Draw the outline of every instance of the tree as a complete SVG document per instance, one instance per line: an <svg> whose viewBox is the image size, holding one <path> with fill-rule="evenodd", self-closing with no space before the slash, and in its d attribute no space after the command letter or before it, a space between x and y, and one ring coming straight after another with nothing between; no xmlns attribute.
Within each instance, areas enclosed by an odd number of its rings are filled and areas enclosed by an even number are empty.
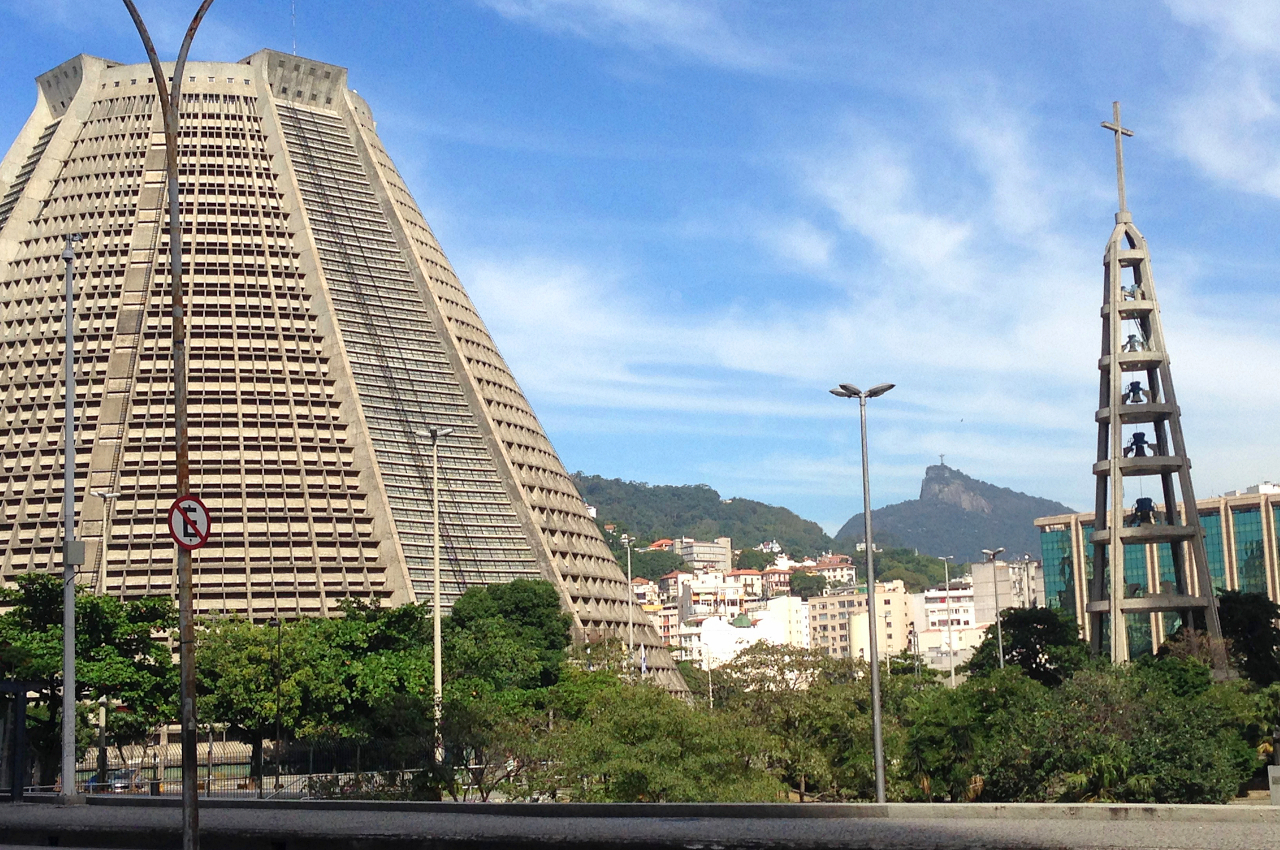
<svg viewBox="0 0 1280 850"><path fill-rule="evenodd" d="M1219 597L1219 615L1223 637L1229 641L1236 665L1241 673L1260 687L1266 687L1280 680L1280 630L1276 624L1280 617L1280 606L1273 602L1264 593L1244 593L1237 591L1223 591Z"/></svg>
<svg viewBox="0 0 1280 850"><path fill-rule="evenodd" d="M546 581L518 579L507 584L469 588L454 604L447 624L457 640L483 638L491 640L499 633L507 635L514 644L536 652L538 665L536 680L518 678L520 687L549 686L555 682L570 639L571 617L562 610L559 595L554 587ZM476 666L492 665L481 656L490 652L483 639L476 644L480 654L468 656Z"/></svg>
<svg viewBox="0 0 1280 850"><path fill-rule="evenodd" d="M743 570L755 570L762 571L773 565L774 558L757 549L748 548L741 550L734 561L734 569Z"/></svg>
<svg viewBox="0 0 1280 850"><path fill-rule="evenodd" d="M647 578L654 581L672 572L693 572L692 567L679 556L669 550L659 549L653 550L632 552L632 577ZM619 563L625 570L625 553Z"/></svg>
<svg viewBox="0 0 1280 850"><path fill-rule="evenodd" d="M649 684L624 684L601 691L588 705L581 720L557 728L551 742L551 754L539 783L550 791L563 790L572 800L600 802L778 801L784 787L765 770L767 743L764 733L716 714L703 713Z"/></svg>
<svg viewBox="0 0 1280 850"><path fill-rule="evenodd" d="M1074 618L1067 612L1057 609L1040 608L1024 609L1009 608L1000 612L1006 665L1018 665L1033 679L1051 687L1056 687L1089 662L1089 646L1080 639ZM968 671L971 676L985 676L1000 667L997 636L992 625L968 663L960 669Z"/></svg>
<svg viewBox="0 0 1280 850"><path fill-rule="evenodd" d="M117 709L108 714L108 734L117 746L142 740L156 726L174 718L179 678L166 640L153 636L173 629L177 619L172 601L158 596L123 602L117 597L95 595L83 588L76 588L77 699L94 701L105 695ZM63 586L61 575L32 573L17 577L15 587L0 589L0 602L11 606L0 618L0 636L5 678L36 683L36 698L27 718L37 784L52 784L58 768L61 745L61 723ZM86 723L77 734L77 752L81 755L92 737Z"/></svg>
<svg viewBox="0 0 1280 850"><path fill-rule="evenodd" d="M820 595L826 588L826 577L812 574L798 569L790 575L790 595L799 597L806 600L811 596Z"/></svg>

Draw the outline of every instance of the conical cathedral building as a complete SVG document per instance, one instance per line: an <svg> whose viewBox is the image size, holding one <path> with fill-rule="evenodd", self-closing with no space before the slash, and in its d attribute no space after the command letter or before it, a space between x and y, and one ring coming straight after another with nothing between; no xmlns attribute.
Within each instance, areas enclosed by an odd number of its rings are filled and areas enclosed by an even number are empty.
<svg viewBox="0 0 1280 850"><path fill-rule="evenodd" d="M347 597L394 605L430 597L432 550L430 428L454 430L439 441L441 537L447 601L471 586L540 576L556 585L580 640L623 633L631 616L651 674L667 688L684 687L532 410L376 133L370 108L347 84L345 68L263 50L238 63L189 63L182 85L181 190L189 359L192 490L209 506L214 525L209 544L194 554L194 597L198 614L237 613L258 619L332 614ZM168 250L162 122L151 68L81 55L38 77L36 108L0 166L0 337L2 369L0 564L5 582L27 571L60 569L64 322L61 254L67 234L83 234L76 263L77 534L88 546L81 581L101 593L126 596L176 593L175 550L166 523L175 490Z"/></svg>

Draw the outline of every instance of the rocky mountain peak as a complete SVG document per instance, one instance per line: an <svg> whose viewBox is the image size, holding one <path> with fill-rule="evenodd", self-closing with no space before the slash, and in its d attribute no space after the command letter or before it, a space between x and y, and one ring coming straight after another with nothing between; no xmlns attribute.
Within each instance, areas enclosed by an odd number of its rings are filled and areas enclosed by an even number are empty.
<svg viewBox="0 0 1280 850"><path fill-rule="evenodd" d="M920 502L939 502L956 506L965 511L991 515L993 508L992 503L978 493L972 485L979 483L960 472L944 465L939 464L927 467L925 477L922 482L920 494Z"/></svg>

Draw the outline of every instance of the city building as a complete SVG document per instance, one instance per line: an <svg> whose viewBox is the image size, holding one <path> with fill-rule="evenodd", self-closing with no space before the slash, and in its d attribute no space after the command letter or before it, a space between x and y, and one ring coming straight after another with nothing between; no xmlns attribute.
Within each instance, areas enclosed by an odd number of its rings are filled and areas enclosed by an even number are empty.
<svg viewBox="0 0 1280 850"><path fill-rule="evenodd" d="M810 620L809 603L797 597L782 595L769 598L764 604L765 610L782 624L782 643L806 649L812 647L812 637Z"/></svg>
<svg viewBox="0 0 1280 850"><path fill-rule="evenodd" d="M789 594L790 584L791 570L774 566L762 571L762 578L765 594L771 597Z"/></svg>
<svg viewBox="0 0 1280 850"><path fill-rule="evenodd" d="M671 551L678 555L688 564L696 569L711 570L726 572L731 571L733 551L730 537L721 537L712 542L695 540L687 537L673 540L671 544Z"/></svg>
<svg viewBox="0 0 1280 850"><path fill-rule="evenodd" d="M923 593L912 595L912 606L915 631L916 651L925 663L938 670L949 671L951 662L958 667L970 658L974 650L984 639L987 629L995 620L980 621L976 614L975 596L972 576L951 579L950 587L932 588ZM953 659L948 660L949 647ZM948 614L951 618L948 631Z"/></svg>
<svg viewBox="0 0 1280 850"><path fill-rule="evenodd" d="M1269 482L1196 502L1199 525L1204 530L1208 569L1213 591L1236 590L1266 594L1272 601L1280 601L1280 573L1278 569L1280 518L1280 487ZM1090 537L1094 530L1093 512L1040 518L1034 522L1040 530L1046 605L1070 611L1088 640L1091 625L1085 611L1088 578L1094 573ZM1168 543L1127 543L1124 548L1124 570L1127 594L1134 598L1172 586L1172 565ZM1159 612L1148 614L1128 614L1130 654L1154 651L1181 622L1178 612ZM1186 506L1178 502L1178 515L1185 516ZM1193 588L1199 593L1199 587L1193 575Z"/></svg>
<svg viewBox="0 0 1280 850"><path fill-rule="evenodd" d="M635 577L632 581L632 588L636 598L643 606L655 605L660 604L660 596L657 583L647 578Z"/></svg>
<svg viewBox="0 0 1280 850"><path fill-rule="evenodd" d="M823 577L826 581L827 587L832 588L844 586L856 582L856 568L849 556L840 554L828 554L818 559L812 566L803 567L805 571Z"/></svg>
<svg viewBox="0 0 1280 850"><path fill-rule="evenodd" d="M1038 561L1024 559L1016 561L1001 561L975 563L971 565L972 584L976 621L995 623L996 611L1011 608L1027 609L1044 606L1044 577Z"/></svg>
<svg viewBox="0 0 1280 850"><path fill-rule="evenodd" d="M190 62L182 88L181 196L189 360L191 483L213 516L213 534L192 560L196 614L237 613L255 619L335 614L347 598L392 605L430 598L433 543L430 428L453 429L439 441L441 538L446 605L469 587L522 578L545 578L558 589L578 640L621 634L631 612L656 680L675 691L684 688L659 635L638 605L584 503L377 134L370 106L348 86L345 68L264 49L240 62ZM76 534L88 547L82 580L96 592L129 598L175 592L175 547L166 526L174 491L170 278L162 122L151 68L80 55L37 77L36 106L0 165L0 312L6 357L0 384L5 416L0 431L4 582L31 571L60 571L63 329L62 253L67 235L83 234L76 260L77 459Z"/></svg>
<svg viewBox="0 0 1280 850"><path fill-rule="evenodd" d="M866 591L856 590L813 597L808 601L811 638L811 647L837 657L867 658L869 654L870 635ZM902 581L896 580L886 583L876 582L877 630L877 646L881 656L895 655L910 647L913 619L910 597Z"/></svg>
<svg viewBox="0 0 1280 850"><path fill-rule="evenodd" d="M744 598L759 598L764 596L764 585L761 571L750 569L730 570L724 574L726 582L742 587Z"/></svg>

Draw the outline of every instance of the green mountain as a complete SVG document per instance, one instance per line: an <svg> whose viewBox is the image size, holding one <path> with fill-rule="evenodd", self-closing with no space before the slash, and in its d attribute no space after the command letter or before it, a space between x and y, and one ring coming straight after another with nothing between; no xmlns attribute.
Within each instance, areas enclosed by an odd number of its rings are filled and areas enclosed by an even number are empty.
<svg viewBox="0 0 1280 850"><path fill-rule="evenodd" d="M720 494L706 484L677 486L630 482L577 472L571 476L583 499L597 509L597 521L602 524L611 523L645 541L684 536L705 540L723 536L731 537L735 548L748 548L775 539L791 557L820 554L833 548L833 541L817 523L801 518L790 510L747 499L721 499Z"/></svg>
<svg viewBox="0 0 1280 850"><path fill-rule="evenodd" d="M1031 496L974 479L957 470L940 464L927 467L919 499L893 504L872 511L873 537L879 545L892 544L913 549L931 556L954 555L957 563L982 560L981 550L1005 547L1007 558L1017 558L1026 553L1038 559L1040 555L1039 535L1033 521L1039 517L1073 513L1074 509L1055 501ZM847 547L863 538L863 515L859 512L837 532L836 542Z"/></svg>

